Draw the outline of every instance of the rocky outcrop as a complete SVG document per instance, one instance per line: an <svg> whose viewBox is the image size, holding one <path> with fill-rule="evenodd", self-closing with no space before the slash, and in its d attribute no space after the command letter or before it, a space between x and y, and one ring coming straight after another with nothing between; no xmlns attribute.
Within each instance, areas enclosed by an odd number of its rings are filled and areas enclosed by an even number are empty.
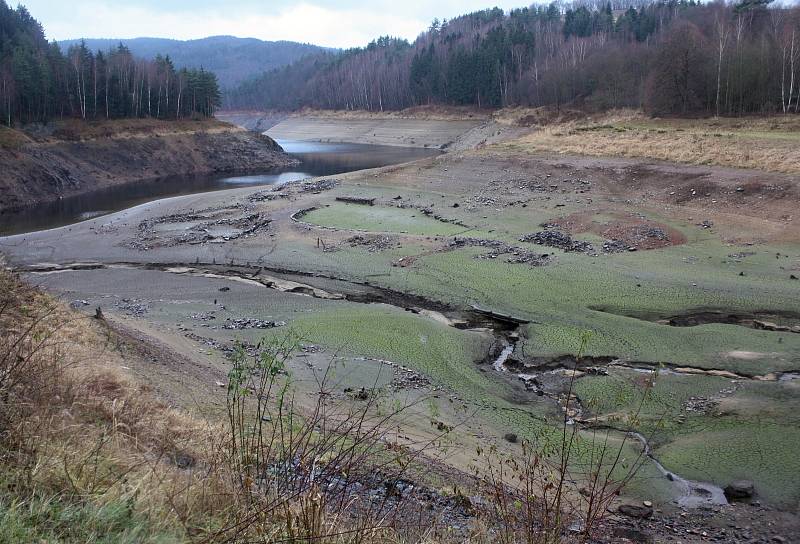
<svg viewBox="0 0 800 544"><path fill-rule="evenodd" d="M188 130L185 125L173 131L163 130L132 134L126 133L88 139L60 139L51 137L25 143L14 147L0 147L0 165L4 174L0 178L0 213L126 183L169 176L231 172L255 172L291 165L296 161L284 153L280 146L271 138L223 123L208 121Z"/></svg>

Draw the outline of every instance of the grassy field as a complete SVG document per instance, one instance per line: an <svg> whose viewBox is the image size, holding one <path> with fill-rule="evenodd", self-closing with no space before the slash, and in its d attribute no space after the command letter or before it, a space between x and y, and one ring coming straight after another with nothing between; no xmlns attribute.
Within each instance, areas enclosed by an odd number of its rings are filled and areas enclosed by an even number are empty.
<svg viewBox="0 0 800 544"><path fill-rule="evenodd" d="M540 223L583 210L570 203L558 210L541 206L506 208L502 214L476 213L461 208L447 210L447 215L473 228L464 235L498 240L553 255L549 265L537 267L506 262L506 257L484 258L485 247L438 250L452 233L449 226L413 210L384 206L366 207L332 203L303 217L305 221L341 230L407 235L399 247L377 252L341 244L335 252L321 253L302 238L290 247L279 247L270 255L275 263L356 280L367 278L373 284L420 295L461 307L477 304L530 319L517 350L517 356L547 358L577 352L583 332L591 331L586 355L615 357L628 361L730 371L751 377L800 369L800 336L720 323L676 328L655 321L703 309L731 312L800 311L800 284L786 271L797 263L797 244L764 244L743 248L720 240L720 236L687 221L646 211L647 217L682 234L686 243L653 250L593 255L571 253L517 241L520 236L540 229ZM732 395L719 394L731 385L728 377L662 374L636 426L654 438L655 453L668 469L688 478L724 485L733 478L755 478L760 496L775 504L788 505L797 500L797 466L790 458L800 438L789 423L793 407L784 411L779 400L793 385L745 381ZM401 361L464 395L466 399L493 406L499 416L487 418L523 436L539 439L546 428L504 410L518 406L508 386L475 372L473 362L486 347L443 328L437 339L428 325L372 310L322 313L292 321L311 332L315 341L327 346L348 346L348 351ZM635 405L638 373L615 371L608 377L585 377L578 381L578 396L602 418L628 413ZM651 466L630 486L630 492L665 501L671 492ZM722 398L721 407L761 399L751 410L699 413L687 412L685 406L692 397ZM415 202L435 201L435 193L396 192ZM363 193L383 199L395 192L378 186L362 188ZM604 225L618 216L592 209L591 221ZM531 404L527 409L537 416L553 417L552 411ZM598 244L603 238L590 233L575 236ZM400 258L413 257L410 267L393 266ZM765 469L766 458L775 459L780 469Z"/></svg>
<svg viewBox="0 0 800 544"><path fill-rule="evenodd" d="M652 119L634 112L620 112L546 125L519 140L500 145L500 147L517 152L550 152L599 156L645 158L701 165L715 165L795 174L800 173L800 122L794 117L783 117L744 119L721 118L712 120Z"/></svg>

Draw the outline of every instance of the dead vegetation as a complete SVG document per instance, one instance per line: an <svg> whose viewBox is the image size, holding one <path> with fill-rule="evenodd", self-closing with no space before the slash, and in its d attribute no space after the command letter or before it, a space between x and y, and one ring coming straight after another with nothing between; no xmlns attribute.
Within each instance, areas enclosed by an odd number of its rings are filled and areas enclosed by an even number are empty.
<svg viewBox="0 0 800 544"><path fill-rule="evenodd" d="M228 123L220 121L214 118L197 117L188 119L174 120L162 120L151 118L135 118L85 121L81 119L73 119L67 118L45 124L36 124L30 125L23 130L26 134L37 141L43 142L60 141L78 142L112 138L120 139L169 135L202 132L208 133L239 132L243 130Z"/></svg>
<svg viewBox="0 0 800 544"><path fill-rule="evenodd" d="M537 127L534 131L516 140L499 145L499 147L521 152L547 152L608 157L645 158L697 165L713 165L794 174L800 173L800 120L795 117L777 117L698 119L654 119L637 112L624 110L596 116L547 115L534 111L529 114L519 111L507 112L508 122L518 122Z"/></svg>

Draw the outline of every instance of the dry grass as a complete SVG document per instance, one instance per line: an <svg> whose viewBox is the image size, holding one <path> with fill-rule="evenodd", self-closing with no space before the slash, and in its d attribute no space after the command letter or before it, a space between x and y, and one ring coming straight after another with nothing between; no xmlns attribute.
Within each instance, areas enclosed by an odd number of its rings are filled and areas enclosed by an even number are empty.
<svg viewBox="0 0 800 544"><path fill-rule="evenodd" d="M127 374L102 324L74 313L4 272L0 272L3 296L0 323L3 384L0 408L4 416L0 422L0 490L14 490L11 495L0 494L0 518L14 510L37 511L35 527L26 527L39 536L74 541L96 537L95 528L75 523L61 524L60 513L78 508L95 512L116 511L124 504L131 527L120 527L121 532L137 534L144 542L157 535L186 533L191 527L197 530L226 507L224 484L206 477L202 470L183 470L188 466L204 466L208 471L217 461L213 450L215 427L161 404Z"/></svg>
<svg viewBox="0 0 800 544"><path fill-rule="evenodd" d="M9 149L17 149L27 143L31 143L31 139L21 132L3 125L0 125L0 148Z"/></svg>
<svg viewBox="0 0 800 544"><path fill-rule="evenodd" d="M138 118L103 120L97 120L65 119L52 122L45 127L33 127L29 134L38 141L48 142L75 141L90 141L100 139L121 139L160 136L200 132L215 133L220 133L244 130L230 124L211 118L199 118L175 120L163 120L148 118Z"/></svg>
<svg viewBox="0 0 800 544"><path fill-rule="evenodd" d="M528 153L535 152L549 152L595 156L644 158L699 165L711 165L795 174L800 173L800 120L797 116L760 118L691 120L687 119L651 119L632 111L617 111L603 115L554 123L533 123L539 126L535 131L516 140L500 144L498 148Z"/></svg>

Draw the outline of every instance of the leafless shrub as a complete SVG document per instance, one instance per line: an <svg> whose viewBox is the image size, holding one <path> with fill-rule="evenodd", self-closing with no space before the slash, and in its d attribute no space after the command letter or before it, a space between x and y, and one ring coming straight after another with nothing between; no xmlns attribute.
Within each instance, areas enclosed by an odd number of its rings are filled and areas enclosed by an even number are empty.
<svg viewBox="0 0 800 544"><path fill-rule="evenodd" d="M570 418L567 404L559 429L544 430L535 443L523 441L520 452L513 455L503 454L495 447L476 452L485 463L474 471L490 507L487 526L491 528L493 536L490 540L506 544L549 544L567 541L588 542L605 518L609 507L646 461L646 452L627 449L631 442L628 433L601 426L597 420L584 422L585 430ZM573 398L578 366L589 337L584 334L566 392L568 401ZM652 379L645 386L636 407L629 416L629 422L636 422L653 383ZM626 459L625 452L633 454L633 459Z"/></svg>

